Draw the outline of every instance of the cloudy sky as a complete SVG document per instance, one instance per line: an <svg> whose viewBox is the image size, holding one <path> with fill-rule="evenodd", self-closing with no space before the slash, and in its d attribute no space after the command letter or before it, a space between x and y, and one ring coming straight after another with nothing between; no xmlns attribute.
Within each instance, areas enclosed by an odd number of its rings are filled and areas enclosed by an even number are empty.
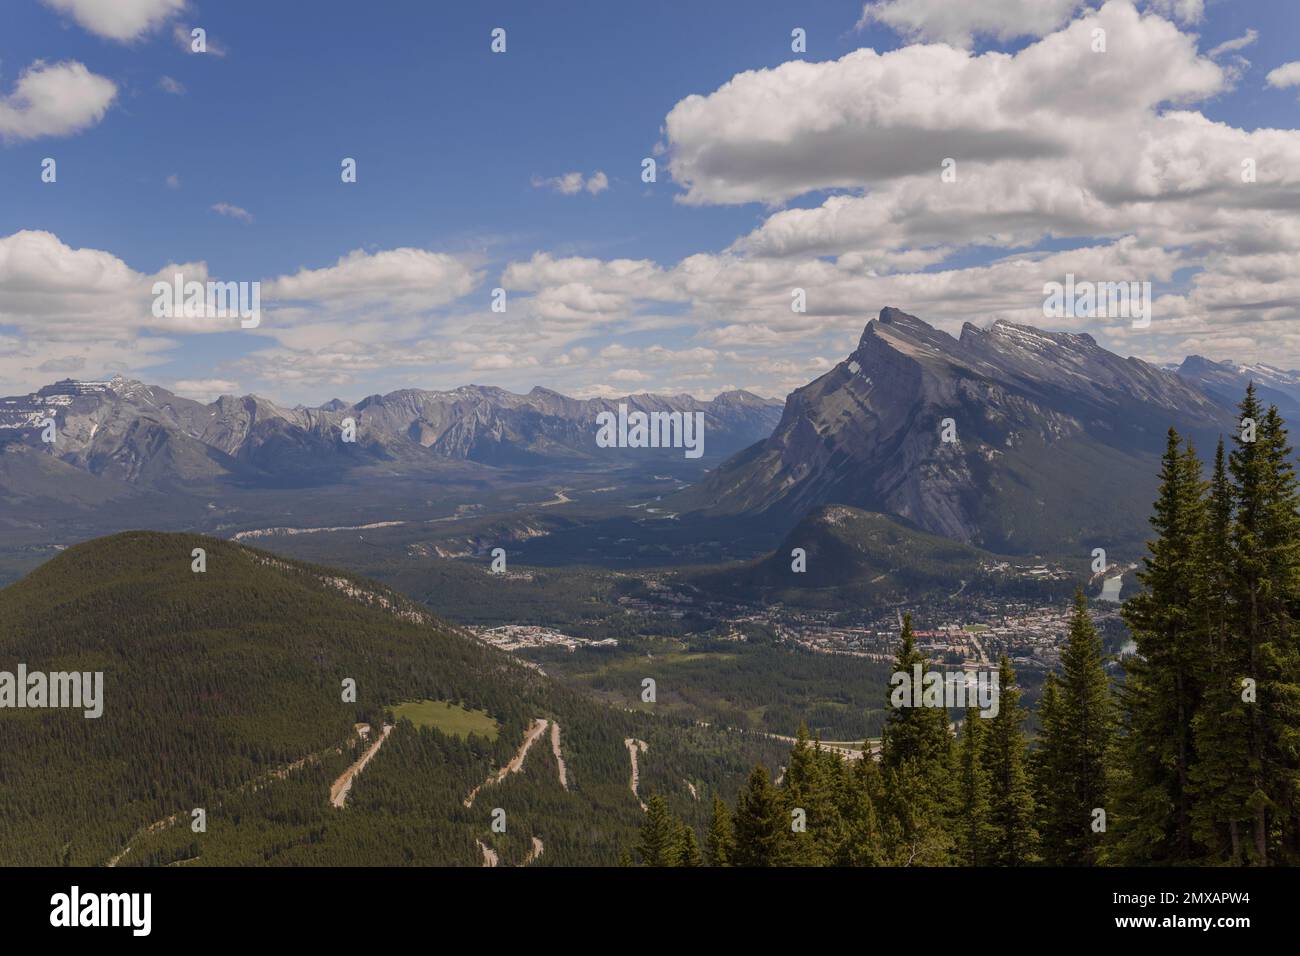
<svg viewBox="0 0 1300 956"><path fill-rule="evenodd" d="M0 38L0 395L23 392L58 378L128 374L196 398L253 391L292 405L411 387L493 384L523 392L537 383L574 395L660 391L708 396L736 386L779 397L840 361L881 306L896 305L951 331L999 318L1093 334L1107 348L1165 363L1193 353L1300 368L1300 3L1271 0L879 0L875 2L448 3L315 0L310 6L243 0L7 0ZM1043 284L1070 274L1082 281L1152 281L1156 297L1149 329L1109 319L1044 319ZM179 271L188 279L261 282L262 324L244 331L236 319L154 318L151 286ZM356 159L357 182L342 182L343 159ZM791 311L792 289L805 289L806 312ZM491 51L493 29L505 29L505 53ZM206 53L193 52L193 28L206 31ZM806 34L806 53L791 50L793 30ZM505 289L505 312L491 310L495 288ZM655 160L656 181L642 181L646 158Z"/></svg>

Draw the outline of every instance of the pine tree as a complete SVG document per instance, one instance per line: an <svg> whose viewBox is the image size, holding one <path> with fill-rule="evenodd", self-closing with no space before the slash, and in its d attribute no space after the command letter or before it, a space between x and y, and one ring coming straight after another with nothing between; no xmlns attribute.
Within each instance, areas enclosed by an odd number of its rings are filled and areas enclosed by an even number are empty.
<svg viewBox="0 0 1300 956"><path fill-rule="evenodd" d="M1248 669L1242 641L1230 625L1236 614L1233 602L1233 587L1238 561L1233 538L1234 490L1227 474L1223 440L1217 446L1199 555L1195 604L1200 617L1205 649L1200 680L1205 692L1200 710L1193 721L1193 739L1198 760L1191 770L1193 835L1207 849L1210 859L1238 866L1246 861L1246 850L1243 840L1251 825L1250 706L1241 699L1241 679Z"/></svg>
<svg viewBox="0 0 1300 956"><path fill-rule="evenodd" d="M987 732L985 720L975 708L968 708L963 724L956 757L957 801L954 813L954 835L956 863L967 866L981 866L986 864L988 849L993 836L989 822L990 804L990 784L988 771L984 764L984 749Z"/></svg>
<svg viewBox="0 0 1300 956"><path fill-rule="evenodd" d="M678 840L679 850L676 865L682 867L700 867L704 865L703 859L694 829L688 824L682 823Z"/></svg>
<svg viewBox="0 0 1300 956"><path fill-rule="evenodd" d="M923 769L923 774L938 781L945 778L951 749L947 710L942 707L920 707L922 688L915 678L918 672L922 680L931 669L926 658L915 646L911 616L907 614L904 618L899 647L895 662L895 677L905 676L911 691L911 706L897 705L902 699L897 690L890 694L890 704L882 733L881 750L881 765L886 770L896 769L908 761L915 761Z"/></svg>
<svg viewBox="0 0 1300 956"><path fill-rule="evenodd" d="M1108 790L1108 762L1114 742L1115 719L1104 661L1102 643L1088 613L1086 597L1080 587L1076 592L1069 633L1062 655L1062 674L1059 680L1049 679L1041 703L1042 745L1041 765L1047 776L1047 801L1042 818L1042 839L1044 860L1051 865L1091 865L1096 862L1099 841L1092 828L1094 810L1105 809Z"/></svg>
<svg viewBox="0 0 1300 956"><path fill-rule="evenodd" d="M641 828L638 849L643 865L651 867L676 866L681 855L681 830L663 795L653 794L646 801L647 808Z"/></svg>
<svg viewBox="0 0 1300 956"><path fill-rule="evenodd" d="M1297 759L1300 713L1300 659L1296 638L1297 575L1300 568L1300 516L1297 512L1297 483L1285 429L1275 406L1263 413L1251 384L1240 407L1242 418L1255 421L1255 441L1249 441L1245 424L1234 440L1236 446L1228 461L1236 491L1233 543L1236 559L1234 628L1241 637L1235 655L1241 659L1246 678L1255 681L1256 701L1246 706L1251 824L1250 858L1257 866L1272 862L1275 825L1282 831L1278 846L1288 858L1297 856L1298 789Z"/></svg>
<svg viewBox="0 0 1300 956"><path fill-rule="evenodd" d="M706 836L705 851L705 858L708 866L715 867L730 866L734 847L731 818L727 804L716 793L713 798L711 819Z"/></svg>
<svg viewBox="0 0 1300 956"><path fill-rule="evenodd" d="M904 618L892 684L896 685L888 697L889 707L881 736L881 769L883 781L882 834L887 860L895 865L945 865L949 860L952 842L946 814L951 800L951 738L948 728L948 712L943 706L921 706L924 676L930 672L927 659L915 646L911 617L908 613ZM904 688L910 688L910 695L902 694Z"/></svg>
<svg viewBox="0 0 1300 956"><path fill-rule="evenodd" d="M797 809L804 810L806 830L791 834L789 865L817 866L824 865L836 856L840 842L844 839L844 826L835 798L835 782L841 758L823 749L818 741L810 741L806 725L801 722L791 751L782 789L788 814Z"/></svg>
<svg viewBox="0 0 1300 956"><path fill-rule="evenodd" d="M982 749L988 766L991 784L989 822L992 832L987 863L998 866L1021 866L1031 861L1035 843L1033 794L1027 768L1027 742L1021 727L1028 713L1019 703L1020 694L1010 662L1004 653L999 663L998 713L989 720L988 736Z"/></svg>
<svg viewBox="0 0 1300 956"><path fill-rule="evenodd" d="M1195 761L1192 729L1201 695L1198 679L1204 647L1199 642L1195 607L1196 561L1205 516L1200 464L1190 446L1184 452L1179 434L1171 427L1162 463L1159 488L1150 521L1155 532L1138 578L1144 587L1122 610L1138 652L1125 661L1126 678L1121 695L1126 724L1121 750L1122 769L1115 789L1119 798L1115 842L1107 857L1124 863L1178 863L1194 858L1191 818L1190 770Z"/></svg>
<svg viewBox="0 0 1300 956"><path fill-rule="evenodd" d="M876 808L880 791L880 774L878 766L871 753L870 741L863 743L863 756L855 761L840 761L839 794L837 799L844 828L844 838L839 844L832 862L840 866L878 866L883 864L882 834Z"/></svg>
<svg viewBox="0 0 1300 956"><path fill-rule="evenodd" d="M781 795L771 784L768 771L760 764L753 769L746 785L739 794L734 819L734 848L731 856L733 865L741 867L765 867L785 865L790 834L790 824Z"/></svg>

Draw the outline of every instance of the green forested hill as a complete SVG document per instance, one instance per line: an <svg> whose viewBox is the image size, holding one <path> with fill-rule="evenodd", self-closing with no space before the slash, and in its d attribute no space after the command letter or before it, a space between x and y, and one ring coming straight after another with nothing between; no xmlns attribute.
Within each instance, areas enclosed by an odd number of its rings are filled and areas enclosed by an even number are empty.
<svg viewBox="0 0 1300 956"><path fill-rule="evenodd" d="M297 563L224 541L196 536L136 532L77 545L0 593L0 671L104 671L103 717L86 720L80 710L0 709L0 864L99 865L120 857L117 864L481 864L480 839L498 853L501 865L521 863L535 835L546 847L537 864L613 863L641 823L642 812L629 787L628 736L643 739L640 791L665 793L678 813L703 825L712 793L733 796L754 759L777 760L780 745L599 705L473 639L380 585L331 569ZM354 784L342 810L329 805L330 784L363 752L353 725L389 723L396 705L417 700L451 702L489 716L499 727L495 740L401 722ZM548 733L530 749L521 772L481 791L471 810L462 803L469 791L510 760L536 717L559 723L569 790L561 787ZM207 832L191 832L190 811L201 806L207 813ZM506 834L490 831L491 812L506 810ZM191 570L193 548L206 549L206 573ZM356 703L342 701L342 681L356 681Z"/></svg>

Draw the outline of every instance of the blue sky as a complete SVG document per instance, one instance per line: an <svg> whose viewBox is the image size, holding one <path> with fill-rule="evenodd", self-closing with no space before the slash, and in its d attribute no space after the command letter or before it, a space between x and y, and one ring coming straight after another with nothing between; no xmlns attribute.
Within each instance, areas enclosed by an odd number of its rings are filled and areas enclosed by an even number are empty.
<svg viewBox="0 0 1300 956"><path fill-rule="evenodd" d="M1144 4L1127 20L1120 0L1099 13L1112 35L1107 64L1132 55L1135 86L1174 90L1177 107L1224 126L1266 160L1252 204L1260 228L1279 216L1276 242L1247 243L1244 223L1210 223L1217 200L1185 166L1240 152L1206 124L1187 134L1185 163L1161 154L1154 188L1136 163L1133 188L1153 194L1126 245L1119 226L1030 199L971 200L953 214L966 227L941 240L943 207L919 210L906 173L872 171L897 162L927 177L948 150L958 157L990 129L934 126L927 96L961 114L960 93L890 86L898 77L925 76L921 45L947 39L954 56L1017 55L1058 35L1098 5L1055 0L1060 21L1022 36L991 0L983 23L952 22L927 0L843 3L473 4L131 0L84 0L7 0L0 50L0 332L0 392L21 391L65 374L98 377L117 370L203 398L230 389L307 403L406 386L449 388L472 381L523 390L538 383L569 392L688 391L704 396L732 386L780 396L841 359L879 307L895 304L950 329L999 317L1044 324L1034 302L997 291L1019 256L1049 257L1042 270L1149 279L1171 297L1155 333L1087 326L1107 346L1164 362L1187 351L1300 366L1293 283L1267 281L1297 255L1286 196L1296 194L1298 84L1272 72L1300 58L1300 5L1252 0ZM263 282L266 311L260 329L162 327L147 320L149 278L177 262L198 276ZM1009 113L988 127L1012 141L1070 140L1068 77L1047 77L1039 123L1018 130L995 68L969 86L975 112L984 81ZM92 88L54 87L50 106L21 101L20 78L41 64L78 64L114 89L109 105L97 110ZM1130 128L1159 143L1146 127L1173 104L1135 101L1083 119L1079 135L1113 135L1119 152ZM853 213L906 223L882 246L862 230L838 238L827 202L871 198L876 204ZM1085 177L1099 202L1122 206L1105 151L1091 151L1043 181ZM996 147L974 165L982 195L997 195L1018 156ZM835 65L854 50L905 51L919 56L876 75ZM191 54L174 36L197 24L208 31L209 53ZM567 194L550 183L572 172L608 187ZM1235 312L1224 305L1234 281L1239 295L1283 304ZM790 315L788 289L802 283L814 304L806 315ZM831 151L862 153L860 180L847 162L819 163ZM490 290L503 285L511 298L505 316L489 312ZM656 184L640 182L641 159L654 154L660 166ZM357 159L358 182L340 183L341 158ZM790 30L807 30L808 53L791 53ZM792 252L768 240L813 230ZM488 50L493 27L507 29L506 53ZM1191 278L1210 270L1224 281L1200 291ZM808 75L786 77L777 66L806 60ZM57 160L57 183L40 181L45 157ZM1189 36L1184 59L1156 51ZM1151 209L1170 196L1175 227ZM1208 51L1236 38L1250 41L1209 58ZM875 150L892 138L902 155ZM983 231L1016 225L986 242Z"/></svg>

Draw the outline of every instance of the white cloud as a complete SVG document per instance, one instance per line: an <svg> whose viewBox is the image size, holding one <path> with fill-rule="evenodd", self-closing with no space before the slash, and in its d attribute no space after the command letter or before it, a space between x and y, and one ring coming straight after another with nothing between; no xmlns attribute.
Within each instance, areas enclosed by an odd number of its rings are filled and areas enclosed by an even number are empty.
<svg viewBox="0 0 1300 956"><path fill-rule="evenodd" d="M219 202L211 206L211 210L225 217L236 219L245 223L252 223L254 219L253 215L244 208L224 202Z"/></svg>
<svg viewBox="0 0 1300 956"><path fill-rule="evenodd" d="M959 47L970 47L979 35L1003 42L1023 37L1041 37L1057 30L1074 17L1089 10L1089 0L868 0L855 27L860 31L874 22L882 23L911 40L944 42ZM1146 10L1189 24L1200 22L1204 13L1204 0L1145 0Z"/></svg>
<svg viewBox="0 0 1300 956"><path fill-rule="evenodd" d="M1148 9L1163 16L1170 17L1184 24L1193 24L1198 23L1204 18L1204 0L1148 0L1147 5Z"/></svg>
<svg viewBox="0 0 1300 956"><path fill-rule="evenodd" d="M0 96L0 137L11 140L28 140L48 136L63 136L78 132L99 122L117 95L117 87L112 81L89 71L83 64L72 60L49 65L38 59L21 73L12 93Z"/></svg>
<svg viewBox="0 0 1300 956"><path fill-rule="evenodd" d="M1244 35L1225 41L1212 48L1207 55L1213 58L1218 57L1227 52L1235 52L1254 44L1258 38L1258 31L1249 27Z"/></svg>
<svg viewBox="0 0 1300 956"><path fill-rule="evenodd" d="M1012 55L992 52L977 56L945 45L909 46L883 54L865 48L829 62L790 61L778 67L741 73L708 96L691 95L674 106L665 122L673 179L687 189L682 201L692 204L759 202L774 204L813 190L861 188L911 175L932 174L937 182L942 159L953 156L960 163L1022 162L1068 155L1079 148L1080 140L1125 130L1135 115L1149 116L1165 104L1195 101L1225 89L1229 77L1222 67L1196 53L1195 38L1163 19L1140 16L1126 1L1112 0L1097 15L1084 18ZM1098 24L1106 29L1112 49L1124 49L1124 55L1093 53L1090 32Z"/></svg>
<svg viewBox="0 0 1300 956"><path fill-rule="evenodd" d="M410 248L400 248L372 253L356 250L340 258L333 266L317 269L303 269L292 275L282 276L263 284L263 295L266 300L288 300L305 302L314 308L331 308L337 310L380 310L409 313L425 312L447 304L469 293L479 284L480 276L461 260L451 255Z"/></svg>
<svg viewBox="0 0 1300 956"><path fill-rule="evenodd" d="M1300 61L1291 61L1269 72L1266 77L1267 84L1272 87L1282 89L1300 86Z"/></svg>
<svg viewBox="0 0 1300 956"><path fill-rule="evenodd" d="M97 35L121 42L133 40L149 32L185 8L185 0L43 0L48 7L70 16L83 28Z"/></svg>
<svg viewBox="0 0 1300 956"><path fill-rule="evenodd" d="M224 379L209 378L207 379L192 379L178 380L171 384L169 390L180 396L203 402L209 403L223 395L238 394L242 391L238 382Z"/></svg>
<svg viewBox="0 0 1300 956"><path fill-rule="evenodd" d="M953 2L949 0L877 0L865 4L856 28L860 30L874 21L883 23L908 38L940 41L968 47L977 33L1004 40L1025 36L1042 36L1064 24L1083 4L1084 0L979 0L975 2Z"/></svg>
<svg viewBox="0 0 1300 956"><path fill-rule="evenodd" d="M196 27L181 23L176 23L173 28L172 35L174 43L185 52L198 55L214 56L220 58L226 57L228 51L225 45L207 32L206 28ZM201 53L194 49L195 40L193 29L204 29L204 49Z"/></svg>
<svg viewBox="0 0 1300 956"><path fill-rule="evenodd" d="M547 188L564 195L575 195L583 191L595 195L609 188L609 182L605 173L598 170L588 178L579 172L571 172L552 177L532 176L531 185L535 188Z"/></svg>
<svg viewBox="0 0 1300 956"><path fill-rule="evenodd" d="M186 89L183 84L169 76L163 75L159 81L160 88L166 92L173 95L185 95Z"/></svg>

